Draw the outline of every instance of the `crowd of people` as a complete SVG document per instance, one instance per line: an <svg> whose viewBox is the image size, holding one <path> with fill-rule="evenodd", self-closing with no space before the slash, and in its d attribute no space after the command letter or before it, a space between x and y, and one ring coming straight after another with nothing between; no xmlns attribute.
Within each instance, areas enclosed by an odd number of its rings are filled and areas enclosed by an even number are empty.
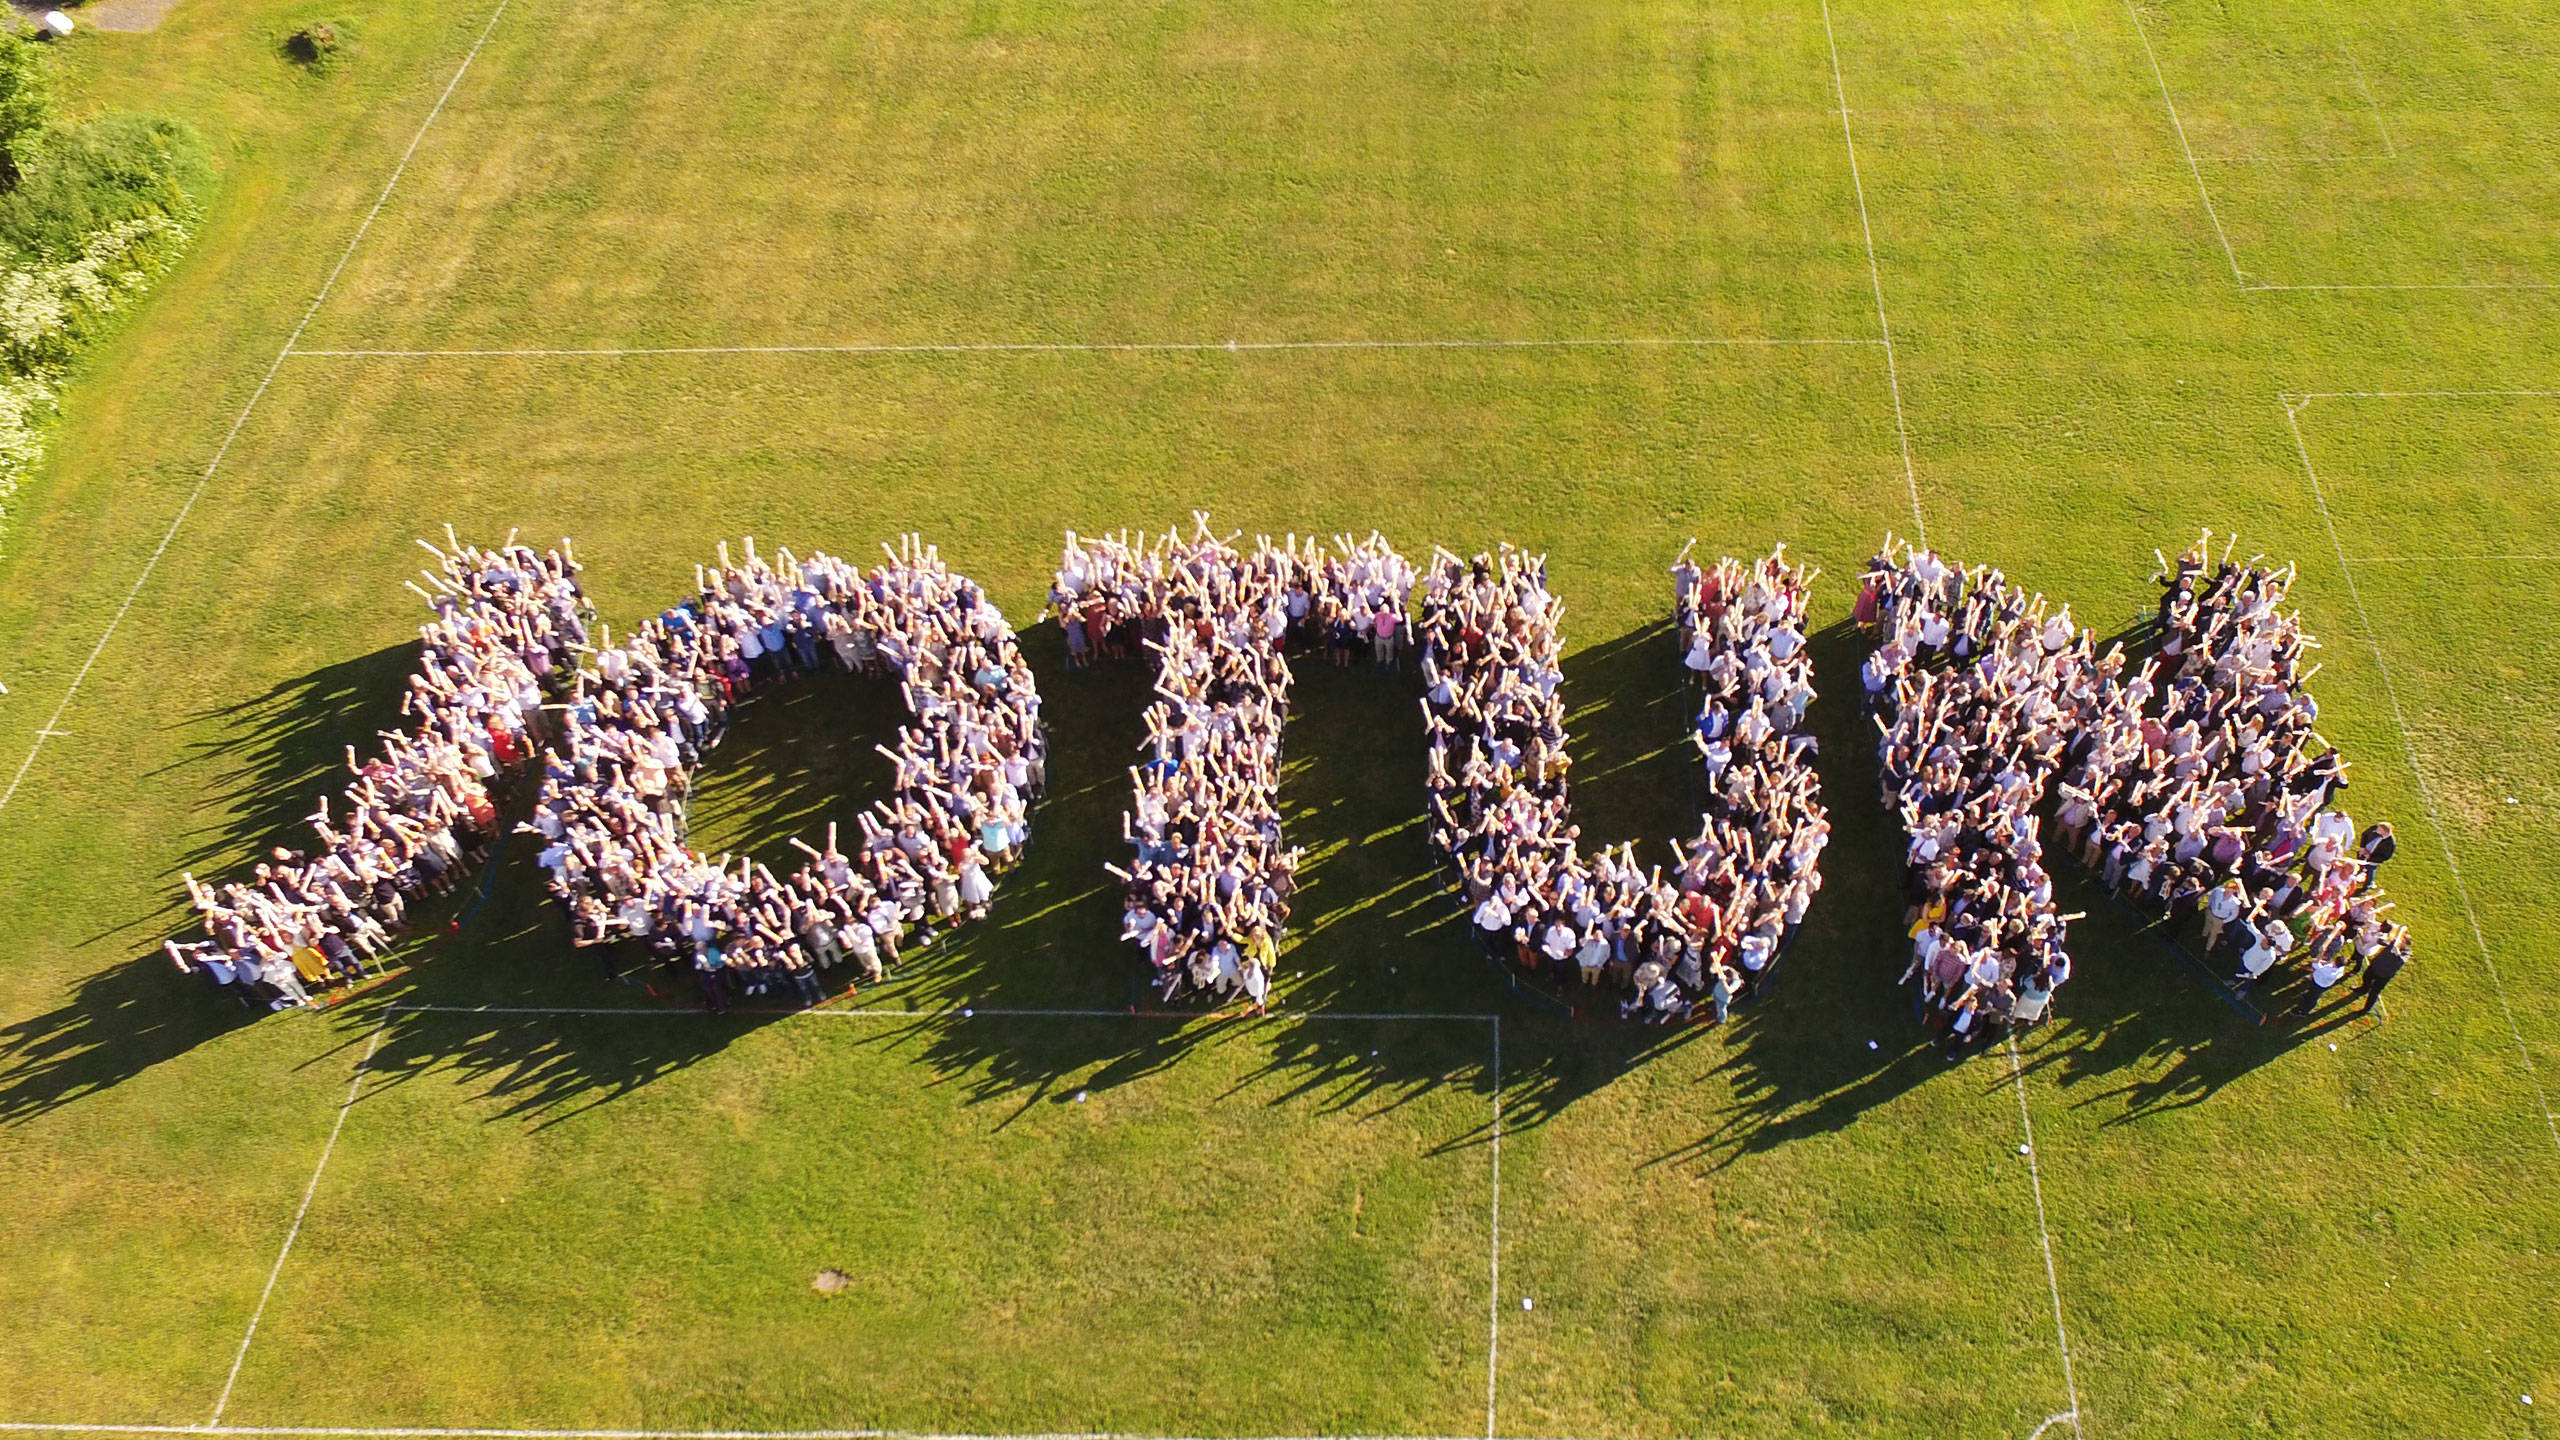
<svg viewBox="0 0 2560 1440"><path fill-rule="evenodd" d="M1816 861L1829 833L1810 768L1812 739L1796 730L1812 697L1802 626L1808 576L1774 555L1748 568L1730 560L1702 573L1682 555L1673 573L1684 648L1704 690L1697 737L1706 762L1706 822L1670 878L1637 862L1632 842L1585 855L1570 815L1561 636L1562 603L1548 589L1544 559L1508 547L1466 561L1440 550L1425 577L1415 625L1426 692L1428 823L1432 841L1457 870L1479 939L1498 958L1577 990L1604 992L1621 1017L1663 1024L1706 1010L1721 1022L1734 1002L1762 986L1819 884Z"/></svg>
<svg viewBox="0 0 2560 1440"><path fill-rule="evenodd" d="M1865 575L1854 617L1878 636L1860 676L1879 728L1878 755L1884 803L1905 829L1910 959L1902 976L1923 1019L1948 1042L1951 1054L2042 1019L2072 967L2063 939L2070 916L2059 912L2039 833L2039 808L2086 722L2104 708L2097 689L2122 666L2121 649L2098 661L2090 632L2073 627L2068 605L2055 609L2009 584L1997 568L1960 569L1890 536Z"/></svg>
<svg viewBox="0 0 2560 1440"><path fill-rule="evenodd" d="M1256 537L1248 553L1195 514L1191 533L1083 538L1070 531L1051 598L1074 664L1142 648L1155 658L1155 699L1146 712L1146 759L1131 771L1133 798L1122 825L1135 854L1124 872L1124 937L1147 954L1151 989L1159 1000L1240 998L1257 1008L1265 1004L1295 888L1299 851L1284 844L1277 796L1294 655L1322 649L1339 665L1366 651L1381 668L1397 667L1413 568L1374 532L1366 540Z"/></svg>
<svg viewBox="0 0 2560 1440"><path fill-rule="evenodd" d="M719 552L688 599L618 640L594 622L571 547L466 546L449 531L417 591L433 608L396 731L314 815L311 853L279 848L242 881L186 884L206 938L168 943L173 964L245 1004L283 1009L370 974L418 899L448 892L494 843L507 784L539 765L530 831L578 945L632 942L691 976L713 1008L763 994L816 1000L835 965L876 981L912 946L985 911L1045 782L1039 694L1010 628L984 595L911 535L866 574L834 556ZM1301 858L1283 842L1278 791L1294 656L1398 669L1410 645L1424 684L1429 837L1457 871L1477 935L1501 959L1644 1021L1716 1016L1764 984L1818 888L1828 829L1804 721L1814 693L1804 616L1813 574L1775 554L1700 566L1685 548L1670 571L1680 654L1696 685L1702 827L1664 869L1639 865L1632 843L1585 853L1569 810L1560 603L1538 555L1436 553L1421 574L1381 538L1220 537L1196 514L1189 532L1068 538L1051 597L1074 666L1146 652L1156 668L1142 763L1132 768L1123 936L1145 952L1157 997L1267 1000ZM2046 849L2048 836L2134 906L2194 926L2204 955L2231 949L2243 990L2299 959L2307 1012L2350 978L2370 1009L2410 955L2376 875L2396 845L2387 823L2359 830L2337 802L2348 766L2318 733L2299 615L2284 609L2294 570L2212 554L2210 532L2161 569L2155 648L2137 663L1990 568L1965 569L1890 536L1864 577L1854 616L1878 642L1862 667L1885 799L1907 835L1909 985L1915 1008L1955 1052L2043 1018L2072 969ZM693 774L748 694L824 668L898 678L909 718L887 754L896 778L845 849L834 827L793 874L693 853L683 839Z"/></svg>
<svg viewBox="0 0 2560 1440"><path fill-rule="evenodd" d="M2243 989L2266 982L2274 967L2299 954L2308 982L2298 1014L2311 1014L2327 991L2357 973L2368 1010L2410 957L2408 931L2393 920L2375 873L2396 845L2387 822L2359 831L2336 801L2348 766L2315 730L2317 706L2305 689L2305 653L2315 645L2284 606L2295 570L2213 556L2210 531L2161 570L2156 652L2128 679L2104 686L2101 713L2059 789L2058 835L2110 889L2148 912L2197 922L2207 956L2229 944L2238 954L2233 983Z"/></svg>
<svg viewBox="0 0 2560 1440"><path fill-rule="evenodd" d="M446 549L420 543L439 561L418 590L435 614L421 629L422 654L400 703L413 728L381 735L381 751L368 761L347 750L352 780L335 809L324 796L311 820L319 844L310 855L279 847L247 880L215 885L184 877L208 938L166 944L174 965L245 1004L279 1009L313 1004L313 991L365 979L418 898L445 894L485 855L498 834L498 793L543 743L545 705L573 673L592 618L569 542L545 553L509 541L489 551L461 543L448 529Z"/></svg>
<svg viewBox="0 0 2560 1440"><path fill-rule="evenodd" d="M1684 848L1678 882L1684 893L1701 893L1729 923L1730 947L1746 987L1757 983L1786 937L1791 937L1822 883L1817 863L1831 833L1813 764L1819 745L1802 727L1815 694L1805 622L1813 572L1786 562L1783 543L1769 555L1748 563L1728 557L1703 570L1689 561L1686 547L1673 567L1674 611L1684 665L1700 684L1701 700L1693 738L1702 760L1702 832Z"/></svg>
<svg viewBox="0 0 2560 1440"><path fill-rule="evenodd" d="M753 996L813 1002L823 997L827 970L847 963L857 982L882 979L906 947L985 912L998 874L1028 840L1028 812L1046 782L1038 691L1009 626L981 590L947 568L934 548L908 535L866 574L832 555L759 557L751 539L735 564L724 541L716 565L697 571L697 594L616 642L608 631L571 684L528 830L540 836L548 888L568 908L575 943L635 942L692 978L713 1010ZM732 708L751 693L827 667L898 678L908 717L894 747L882 747L895 769L891 794L863 813L849 853L832 826L824 849L793 841L809 858L787 878L752 860L707 860L684 843L692 773L726 732Z"/></svg>
<svg viewBox="0 0 2560 1440"><path fill-rule="evenodd" d="M2008 585L1996 569L1959 571L1931 552L1889 542L1872 567L1857 613L1880 637L1861 677L1879 715L1882 782L1908 833L1914 1003L1957 1049L2041 1018L2072 969L2053 892L2043 841L2048 790L2052 839L2139 910L2195 927L2204 953L2236 949L2235 989L2264 984L2277 965L2297 957L2307 983L2297 1014L2313 1014L2324 995L2353 976L2368 1011L2409 959L2409 933L2393 920L2375 874L2397 845L2387 822L2359 831L2336 802L2348 766L2318 734L2299 615L2283 610L2294 570L2212 556L2209 531L2156 577L2162 585L2153 652L2136 664L2119 643L2102 655L2068 615Z"/></svg>

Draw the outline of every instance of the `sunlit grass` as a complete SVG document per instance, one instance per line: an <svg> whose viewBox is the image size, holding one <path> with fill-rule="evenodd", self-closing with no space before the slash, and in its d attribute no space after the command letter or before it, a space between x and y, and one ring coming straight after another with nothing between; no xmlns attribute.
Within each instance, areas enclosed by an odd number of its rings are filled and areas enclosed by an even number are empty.
<svg viewBox="0 0 2560 1440"><path fill-rule="evenodd" d="M58 449L0 554L0 765L12 771L77 673L83 685L0 822L1 1421L206 1421L363 1050L381 1045L223 1418L236 1424L1468 1434L1485 1425L1491 1322L1501 1325L1492 1422L1503 1434L2021 1436L2068 1407L2045 1233L2089 1434L2531 1434L2555 1384L2553 1142L2527 1062L2553 1075L2552 660L2535 604L2559 544L2550 399L2315 400L2296 417L2329 506L2316 502L2281 397L2314 391L2559 390L2553 291L2248 291L2235 284L2555 281L2544 17L2146 7L2092 0L1997 12L1901 4L1338 4L585 6L514 0L303 337L312 350L1457 340L1742 341L1535 348L277 357L489 14L481 4L183 4L154 35L82 35L57 51L78 102L181 115L210 138L225 174L194 251L72 387ZM1028 631L1056 747L1052 793L992 913L854 1004L989 1012L968 1020L702 1020L566 943L520 845L361 1003L252 1023L162 969L182 869L227 874L279 839L392 709L415 620L413 535L574 537L608 621L655 612L723 535L855 555L919 529L1028 625L1066 528L1163 527L1199 507L1246 531L1383 530L1410 554L1511 540L1548 553L1567 615L1580 815L1588 835L1660 844L1692 825L1663 569L1684 542L1817 564L1816 624L1837 627L1861 559L1915 516L1933 539L2115 627L2143 606L2149 556L2207 524L2302 565L2324 731L2355 759L2349 809L2400 827L2391 885L2421 947L2382 1024L2253 1030L2092 894L2056 1023L2022 1045L2044 1231L2006 1055L1949 1067L1899 1003L1899 840L1875 800L1846 631L1818 636L1829 882L1772 996L1723 1033L1573 1026L1516 997L1465 940L1416 825L1422 769L1412 676L1307 674L1288 736L1287 825L1312 858L1274 1021L1001 1018L1010 1009L1126 1010L1136 991L1107 880L1145 677L1065 668L1054 632ZM756 702L705 778L697 838L774 859L867 799L894 695L827 681ZM391 1012L383 1005L642 1006L641 1020ZM344 58L314 76L276 51L312 18L344 21ZM1501 1291L1492 1291L1492 1118L1502 1112ZM1493 1023L1347 1020L1381 1012L1486 1013ZM2315 164L2372 131L2390 154Z"/></svg>

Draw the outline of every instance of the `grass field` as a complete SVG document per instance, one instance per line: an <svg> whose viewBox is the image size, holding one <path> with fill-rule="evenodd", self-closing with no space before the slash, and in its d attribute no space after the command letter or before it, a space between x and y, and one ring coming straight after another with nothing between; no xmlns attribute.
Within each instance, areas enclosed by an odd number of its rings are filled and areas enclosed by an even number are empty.
<svg viewBox="0 0 2560 1440"><path fill-rule="evenodd" d="M153 109L198 125L223 167L195 252L88 362L0 554L0 1424L1443 1436L2539 1435L2560 1432L2559 907L2560 652L2524 602L2560 570L2560 17L2525 6L1853 1L1329 4L1328 0L570 5L561 0L185 0L153 35L81 35L54 52L76 106ZM2349 809L2399 826L2391 885L2421 947L2387 1020L2252 1026L2094 894L2055 1025L1957 1067L1926 1049L1897 996L1899 853L1853 709L1855 640L1818 639L1830 880L1774 993L1728 1029L1667 1035L1567 1024L1512 996L1466 942L1418 830L1421 751L1410 678L1310 674L1290 736L1289 833L1315 854L1279 1015L1251 1023L1136 1018L1106 877L1144 677L1067 669L1053 629L1028 633L1054 727L1053 794L992 915L841 1018L699 1017L609 980L567 944L519 847L395 981L331 1012L244 1022L158 963L185 869L224 874L291 831L343 746L386 724L414 642L413 535L574 535L607 618L657 609L723 535L855 554L913 528L1027 620L1067 528L1161 525L1201 506L1250 531L1382 529L1410 554L1509 540L1548 552L1570 615L1580 818L1591 835L1660 839L1692 828L1662 570L1684 539L1739 555L1782 541L1823 568L1818 625L1888 528L1990 562L2111 630L2145 604L2149 556L2209 525L2302 565L2324 731L2355 760ZM707 778L699 839L767 856L873 793L893 701L847 681L758 702ZM307 75L277 45L317 17L351 37L342 63Z"/></svg>

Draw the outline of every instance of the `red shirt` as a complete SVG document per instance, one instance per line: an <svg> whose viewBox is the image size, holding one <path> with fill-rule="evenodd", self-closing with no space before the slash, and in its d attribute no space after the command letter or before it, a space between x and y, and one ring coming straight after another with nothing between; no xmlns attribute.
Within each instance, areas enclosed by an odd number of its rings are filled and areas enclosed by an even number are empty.
<svg viewBox="0 0 2560 1440"><path fill-rule="evenodd" d="M1680 905L1680 915L1691 927L1702 934L1712 934L1720 917L1717 905L1702 891L1691 891L1686 894Z"/></svg>

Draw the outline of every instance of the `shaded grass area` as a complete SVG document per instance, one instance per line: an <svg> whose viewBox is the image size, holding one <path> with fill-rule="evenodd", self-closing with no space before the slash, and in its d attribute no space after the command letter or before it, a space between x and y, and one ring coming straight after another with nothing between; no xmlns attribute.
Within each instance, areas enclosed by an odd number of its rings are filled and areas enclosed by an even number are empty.
<svg viewBox="0 0 2560 1440"><path fill-rule="evenodd" d="M2143 606L2146 557L2208 523L2304 563L2325 730L2357 760L2351 809L2400 824L2394 888L2421 941L2388 1020L2255 1028L2071 878L2079 977L2020 1056L2080 1400L2096 1434L2537 1434L2517 1395L2553 1390L2550 1143L2523 1064L2548 1062L2554 965L2538 830L2552 757L2533 573L2469 563L2342 577L2275 396L2315 389L2560 388L2548 296L2241 292L2160 102L2164 75L2197 142L2261 155L2205 176L2240 263L2267 281L2530 279L2549 254L2547 25L2528 15L2149 7L2158 76L2123 5L1761 7L837 6L511 8L307 336L315 347L1672 336L1865 340L1891 310L1898 391L1877 348L285 361L94 672L82 664L489 11L445 2L358 8L350 61L304 74L273 50L306 9L185 6L154 36L82 37L59 51L81 102L187 116L225 166L196 254L97 355L0 577L0 736L26 737L77 673L85 688L0 827L0 1202L1 1418L204 1420L373 1023L390 1022L234 1406L242 1421L1406 1433L1480 1424L1492 1101L1504 1114L1503 1434L2024 1435L2068 1405L2007 1056L1948 1066L1897 999L1900 840L1877 803L1844 615L1857 562L1911 520L1905 429L1932 538L2116 626ZM848 553L921 528L1020 619L1037 606L1061 530L1164 524L1203 504L1247 530L1382 529L1411 554L1511 540L1548 553L1567 604L1579 820L1657 850L1694 823L1661 570L1682 542L1815 562L1828 883L1771 994L1721 1031L1572 1026L1515 997L1472 947L1421 837L1413 678L1309 670L1288 737L1287 827L1313 856L1275 1020L1020 1020L1001 1009L1126 1009L1137 977L1106 882L1146 681L1138 667L1068 673L1047 627L1029 631L1056 746L1052 793L992 914L849 1003L918 1013L884 1020L705 1019L565 943L521 845L421 929L398 976L333 1016L244 1023L157 968L182 869L224 872L283 839L387 709L411 650L413 533L575 535L607 619L656 610L722 534ZM2552 553L2548 417L2528 403L2366 414L2319 401L2302 418L2350 556ZM832 680L759 700L705 778L698 840L771 859L868 801L895 697ZM2368 611L2447 833L2437 844L2363 627ZM639 1006L644 1020L392 1011L389 1005ZM2366 171L2304 159L2371 128L2397 151ZM1411 1009L1500 1015L1500 1084L1485 1024L1342 1019ZM1842 150L1834 47L1865 177L1862 208ZM855 1277L835 1301L805 1289L821 1265ZM2510 1005L2471 949L2470 899Z"/></svg>

